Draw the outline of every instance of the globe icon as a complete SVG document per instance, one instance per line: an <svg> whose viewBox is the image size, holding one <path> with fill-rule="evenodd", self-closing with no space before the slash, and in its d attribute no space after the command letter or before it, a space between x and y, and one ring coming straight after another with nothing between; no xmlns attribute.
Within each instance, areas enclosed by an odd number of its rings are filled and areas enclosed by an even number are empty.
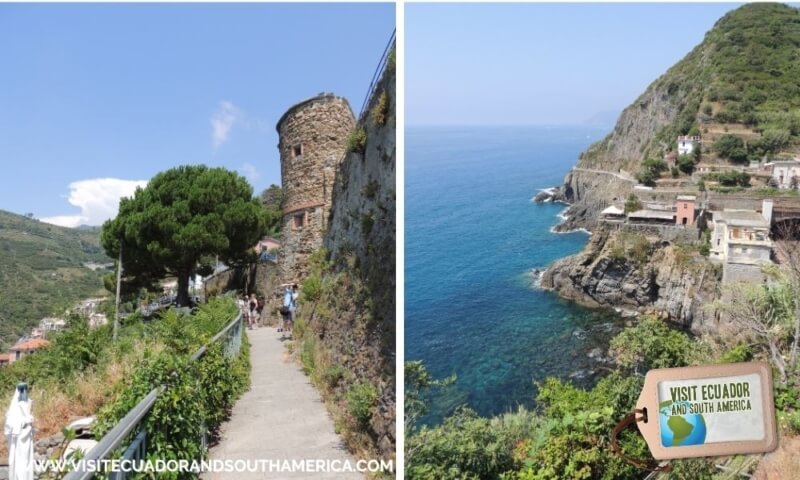
<svg viewBox="0 0 800 480"><path fill-rule="evenodd" d="M706 426L704 418L702 414L688 413L684 415L672 415L672 409L673 401L660 403L659 416L659 423L662 443L665 447L695 445L699 445L705 443L706 431ZM685 406L688 410L689 402L675 402L676 404Z"/></svg>

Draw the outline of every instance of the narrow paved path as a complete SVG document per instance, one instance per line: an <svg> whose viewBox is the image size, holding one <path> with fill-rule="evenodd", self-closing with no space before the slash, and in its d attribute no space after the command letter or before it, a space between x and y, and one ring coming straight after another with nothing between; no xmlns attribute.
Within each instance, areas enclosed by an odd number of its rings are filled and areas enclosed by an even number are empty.
<svg viewBox="0 0 800 480"><path fill-rule="evenodd" d="M274 327L262 327L255 330L247 330L251 344L250 356L252 365L251 388L238 400L233 409L231 418L221 428L219 443L210 449L210 460L253 460L268 459L273 461L330 460L349 461L355 469L355 460L348 452L342 440L334 431L334 423L317 391L309 382L308 378L294 361L286 357L284 343ZM242 478L277 479L364 479L362 475L355 473L319 473L274 471L259 473L206 473L201 478L208 480L230 480Z"/></svg>
<svg viewBox="0 0 800 480"><path fill-rule="evenodd" d="M613 176L621 180L636 183L635 179L629 176L626 176L619 173L604 170L583 168L579 167L572 167L572 170L590 173L609 175Z"/></svg>

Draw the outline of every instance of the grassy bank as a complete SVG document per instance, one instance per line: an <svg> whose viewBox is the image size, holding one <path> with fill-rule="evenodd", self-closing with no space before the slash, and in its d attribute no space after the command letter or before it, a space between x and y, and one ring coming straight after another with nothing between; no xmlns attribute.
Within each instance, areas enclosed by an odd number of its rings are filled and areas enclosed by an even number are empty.
<svg viewBox="0 0 800 480"><path fill-rule="evenodd" d="M200 426L205 425L212 430L225 418L233 401L249 384L249 345L244 337L241 355L232 360L224 358L221 344L214 345L200 361L190 364L189 357L198 348L206 343L237 314L237 306L230 299L213 299L191 316L182 315L173 310L166 311L159 320L144 322L140 316L130 316L121 328L118 342L112 342L111 325L89 330L84 318L71 317L66 329L53 337L50 346L0 371L0 384L8 402L17 382L26 381L30 384L37 440L58 433L73 417L97 414L98 420L94 430L98 437L107 431L156 385L169 384L167 392L160 397L147 421L148 431L148 454L156 458L197 458L204 453L200 449Z"/></svg>

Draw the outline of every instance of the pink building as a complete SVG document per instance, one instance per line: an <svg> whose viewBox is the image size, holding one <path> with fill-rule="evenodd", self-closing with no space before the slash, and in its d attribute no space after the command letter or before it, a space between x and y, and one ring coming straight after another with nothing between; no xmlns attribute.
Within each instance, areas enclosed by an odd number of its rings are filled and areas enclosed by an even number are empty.
<svg viewBox="0 0 800 480"><path fill-rule="evenodd" d="M693 225L695 216L695 203L696 197L689 195L679 195L676 200L676 212L675 216L677 225Z"/></svg>
<svg viewBox="0 0 800 480"><path fill-rule="evenodd" d="M271 237L263 237L258 243L255 247L254 247L257 253L261 253L267 251L271 251L279 248L281 244L279 241Z"/></svg>

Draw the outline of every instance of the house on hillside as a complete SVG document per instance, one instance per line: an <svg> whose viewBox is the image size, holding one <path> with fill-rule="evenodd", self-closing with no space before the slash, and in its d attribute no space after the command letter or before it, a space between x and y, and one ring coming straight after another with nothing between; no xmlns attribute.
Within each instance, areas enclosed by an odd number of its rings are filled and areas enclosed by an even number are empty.
<svg viewBox="0 0 800 480"><path fill-rule="evenodd" d="M77 305L73 308L73 311L78 314L87 316L95 313L97 309L101 302L102 302L106 299L101 297L99 298L90 298L83 300Z"/></svg>
<svg viewBox="0 0 800 480"><path fill-rule="evenodd" d="M42 332L42 336L47 336L48 333L51 332L63 330L66 326L66 320L59 318L47 317L40 320L39 328Z"/></svg>
<svg viewBox="0 0 800 480"><path fill-rule="evenodd" d="M0 367L4 366L9 364L11 360L11 355L7 353L1 353L0 356Z"/></svg>
<svg viewBox="0 0 800 480"><path fill-rule="evenodd" d="M772 170L772 178L776 186L781 189L796 189L800 188L800 159L796 159L790 160L784 160L771 162Z"/></svg>
<svg viewBox="0 0 800 480"><path fill-rule="evenodd" d="M690 155L696 148L700 148L701 136L687 136L679 136L677 140L677 145L678 155Z"/></svg>
<svg viewBox="0 0 800 480"><path fill-rule="evenodd" d="M680 195L676 197L675 216L675 221L676 225L693 225L695 220L695 208L696 196L690 195Z"/></svg>
<svg viewBox="0 0 800 480"><path fill-rule="evenodd" d="M42 339L25 339L27 340L20 341L9 350L9 357L10 355L9 363L13 363L49 345L49 341Z"/></svg>
<svg viewBox="0 0 800 480"><path fill-rule="evenodd" d="M770 262L772 247L772 242L769 237L770 229L770 223L761 213L754 211L714 211L712 219L713 228L711 240L710 257L729 263L734 263L752 265L762 265Z"/></svg>
<svg viewBox="0 0 800 480"><path fill-rule="evenodd" d="M279 250L281 243L277 239L270 237L263 237L254 248L259 256L259 260L263 262L269 260L274 262L277 261L277 250Z"/></svg>

